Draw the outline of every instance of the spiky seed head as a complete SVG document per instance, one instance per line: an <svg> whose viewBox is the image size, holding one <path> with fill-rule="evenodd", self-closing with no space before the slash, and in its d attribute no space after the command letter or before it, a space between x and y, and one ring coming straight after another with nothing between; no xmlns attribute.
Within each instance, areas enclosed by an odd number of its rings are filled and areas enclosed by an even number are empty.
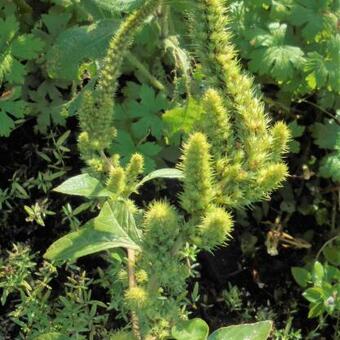
<svg viewBox="0 0 340 340"><path fill-rule="evenodd" d="M275 189L279 187L286 178L288 175L288 169L286 164L282 163L276 163L268 165L266 168L261 169L258 175L258 179L257 183L261 189L265 192L268 192Z"/></svg>
<svg viewBox="0 0 340 340"><path fill-rule="evenodd" d="M230 214L221 208L215 208L210 210L204 218L202 223L199 227L199 234L200 242L199 246L204 249L211 250L222 244L226 242L229 237L232 230L233 224Z"/></svg>
<svg viewBox="0 0 340 340"><path fill-rule="evenodd" d="M136 153L132 155L130 160L126 168L126 192L128 195L132 192L136 192L136 187L138 183L138 176L142 173L143 173L144 164L144 160L143 156L137 153Z"/></svg>
<svg viewBox="0 0 340 340"><path fill-rule="evenodd" d="M205 135L198 132L191 135L183 148L183 153L182 160L180 167L183 171L184 175L183 186L183 192L180 197L182 207L191 214L199 213L206 210L212 202L214 197L213 180L213 176L211 166L211 156L209 151L210 146Z"/></svg>
<svg viewBox="0 0 340 340"><path fill-rule="evenodd" d="M135 275L136 276L136 280L138 284L146 284L144 283L148 282L148 275L146 271L144 270L138 270Z"/></svg>
<svg viewBox="0 0 340 340"><path fill-rule="evenodd" d="M105 164L103 160L99 157L91 157L93 158L89 159L86 161L91 170L95 173L100 173L104 172L105 168Z"/></svg>
<svg viewBox="0 0 340 340"><path fill-rule="evenodd" d="M176 211L168 202L164 201L159 201L151 204L150 208L148 210L145 215L144 223L144 227L146 234L146 240L151 242L150 243L154 242L156 246L160 246L164 243L174 239L179 232L179 228L178 215Z"/></svg>
<svg viewBox="0 0 340 340"><path fill-rule="evenodd" d="M123 168L121 167L114 167L110 169L110 171L109 176L107 182L107 188L112 192L118 195L122 193L124 191L125 187L125 172Z"/></svg>
<svg viewBox="0 0 340 340"><path fill-rule="evenodd" d="M137 310L145 306L147 302L148 298L148 295L145 289L141 287L137 286L136 287L132 287L126 290L125 295L125 300L128 306L133 310Z"/></svg>
<svg viewBox="0 0 340 340"><path fill-rule="evenodd" d="M290 139L290 132L288 127L284 122L278 121L280 122L276 122L271 131L272 139L272 153L275 160L279 160L282 154L286 152L287 152L287 146Z"/></svg>

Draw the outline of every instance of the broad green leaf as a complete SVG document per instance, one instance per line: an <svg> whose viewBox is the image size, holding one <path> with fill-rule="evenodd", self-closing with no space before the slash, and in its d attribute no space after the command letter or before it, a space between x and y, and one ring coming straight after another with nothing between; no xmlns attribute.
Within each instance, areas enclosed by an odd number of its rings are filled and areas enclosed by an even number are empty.
<svg viewBox="0 0 340 340"><path fill-rule="evenodd" d="M87 197L109 197L111 193L107 190L104 187L97 179L87 174L82 174L70 178L54 189L54 191L70 195L75 195Z"/></svg>
<svg viewBox="0 0 340 340"><path fill-rule="evenodd" d="M48 31L50 36L56 37L57 36L62 32L64 32L66 28L68 23L72 16L72 13L68 12L65 12L65 11L61 13L57 11L53 11L53 6L52 8L48 14L43 14L42 16L42 20Z"/></svg>
<svg viewBox="0 0 340 340"><path fill-rule="evenodd" d="M40 335L35 338L37 340L68 340L69 338L69 337L62 334L63 333L52 332L51 333L47 333L43 334Z"/></svg>
<svg viewBox="0 0 340 340"><path fill-rule="evenodd" d="M329 9L329 1L311 0L295 0L292 7L291 14L288 18L292 24L302 27L302 34L304 38L308 41L318 41L322 38L328 38L336 29L337 22L337 18L336 13L332 13Z"/></svg>
<svg viewBox="0 0 340 340"><path fill-rule="evenodd" d="M44 255L44 257L50 260L63 261L67 260L72 261L80 257L96 253L100 251L121 247L135 249L139 249L138 245L130 239L127 233L119 223L113 214L110 205L106 201L99 215L85 224L82 228L77 231L67 234L55 242L49 247Z"/></svg>
<svg viewBox="0 0 340 340"><path fill-rule="evenodd" d="M291 270L293 276L296 282L302 287L306 287L309 281L310 282L311 280L311 275L306 269L299 267L292 267Z"/></svg>
<svg viewBox="0 0 340 340"><path fill-rule="evenodd" d="M250 30L248 34L249 38L251 38L255 48L250 54L251 60L248 67L253 71L257 72L261 75L268 75L279 81L287 81L295 77L296 72L302 65L304 61L304 53L300 47L291 45L287 38L287 25L275 22L268 25L268 31L260 30ZM253 32L257 33L255 36Z"/></svg>
<svg viewBox="0 0 340 340"><path fill-rule="evenodd" d="M101 6L105 6L107 10L109 10L117 12L130 11L140 6L143 2L142 0L90 0L96 3L99 3Z"/></svg>
<svg viewBox="0 0 340 340"><path fill-rule="evenodd" d="M135 219L133 213L134 208L129 201L122 200L118 200L114 201L110 201L105 214L113 215L114 219L115 217L122 228L132 240L138 244L141 240L142 235L136 224Z"/></svg>
<svg viewBox="0 0 340 340"><path fill-rule="evenodd" d="M340 244L339 246L335 245L328 245L323 251L324 256L326 257L327 261L336 266L340 266Z"/></svg>
<svg viewBox="0 0 340 340"><path fill-rule="evenodd" d="M204 320L198 318L194 318L196 319L188 320L180 322L172 328L172 337L177 340L206 340L208 336L209 332L209 328L207 324Z"/></svg>
<svg viewBox="0 0 340 340"><path fill-rule="evenodd" d="M146 176L138 183L138 187L142 186L143 185L147 182L154 179L158 178L179 179L183 179L184 177L183 173L181 170L173 168L166 168L162 169L156 170Z"/></svg>
<svg viewBox="0 0 340 340"><path fill-rule="evenodd" d="M83 0L79 5L88 13L92 15L95 19L101 19L105 18L112 17L121 11L117 6L116 1L110 0ZM123 2L127 2L129 1L125 1Z"/></svg>
<svg viewBox="0 0 340 340"><path fill-rule="evenodd" d="M272 323L273 322L269 321L256 322L258 323L235 325L221 328L214 332L209 336L208 340L264 340L268 339L272 330Z"/></svg>
<svg viewBox="0 0 340 340"><path fill-rule="evenodd" d="M80 64L86 60L92 60L104 57L110 40L114 34L118 26L118 20L109 19L105 19L88 26L77 27L73 27L66 30L59 35L56 42L48 52L46 56L47 60L47 68L49 76L52 78L67 80L72 80L76 78Z"/></svg>

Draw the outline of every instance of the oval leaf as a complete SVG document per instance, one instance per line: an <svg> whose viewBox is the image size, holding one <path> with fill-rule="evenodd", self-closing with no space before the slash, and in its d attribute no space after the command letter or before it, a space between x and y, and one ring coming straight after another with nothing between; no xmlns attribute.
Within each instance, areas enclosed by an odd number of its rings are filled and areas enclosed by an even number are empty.
<svg viewBox="0 0 340 340"><path fill-rule="evenodd" d="M111 19L104 19L88 26L76 27L69 28L61 33L57 38L56 42L48 52L46 56L47 60L47 68L49 76L52 78L67 80L73 80L77 78L78 68L83 61L88 60L93 60L104 57L110 40L118 27L119 21Z"/></svg>
<svg viewBox="0 0 340 340"><path fill-rule="evenodd" d="M264 340L268 339L272 329L272 323L273 322L269 321L256 322L258 323L235 325L221 328L214 332L209 336L208 340L227 340L225 339L232 340Z"/></svg>
<svg viewBox="0 0 340 340"><path fill-rule="evenodd" d="M172 337L177 340L206 340L209 333L209 328L207 324L204 320L198 318L194 318L196 319L188 320L180 322L172 328Z"/></svg>
<svg viewBox="0 0 340 340"><path fill-rule="evenodd" d="M340 266L340 246L332 245L328 245L323 251L324 256L325 256L327 261L336 266Z"/></svg>
<svg viewBox="0 0 340 340"><path fill-rule="evenodd" d="M131 239L118 222L113 214L109 203L105 203L100 214L96 218L91 220L83 227L79 230L68 234L59 239L50 246L44 255L46 259L58 261L73 261L80 257L96 253L100 251L121 247L139 250L139 246L134 242Z"/></svg>
<svg viewBox="0 0 340 340"><path fill-rule="evenodd" d="M104 187L97 179L87 174L80 174L82 175L75 176L70 178L54 189L54 191L70 195L75 195L87 197L109 197L111 193L106 189Z"/></svg>
<svg viewBox="0 0 340 340"><path fill-rule="evenodd" d="M147 182L154 179L158 178L162 178L175 179L175 178L179 179L183 179L184 177L183 173L181 170L173 168L166 168L162 169L156 170L146 176L138 183L138 187L141 186Z"/></svg>
<svg viewBox="0 0 340 340"><path fill-rule="evenodd" d="M308 283L311 279L311 275L306 269L299 267L292 267L291 270L293 276L296 282L302 287L306 287Z"/></svg>

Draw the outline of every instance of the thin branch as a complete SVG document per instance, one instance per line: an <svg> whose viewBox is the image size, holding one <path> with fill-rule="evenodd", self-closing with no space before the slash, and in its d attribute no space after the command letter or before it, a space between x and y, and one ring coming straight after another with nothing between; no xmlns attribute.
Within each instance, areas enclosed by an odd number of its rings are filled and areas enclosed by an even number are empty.
<svg viewBox="0 0 340 340"><path fill-rule="evenodd" d="M129 63L138 69L145 78L149 81L152 86L161 91L164 91L165 89L164 85L156 78L152 75L148 69L142 63L138 58L129 51L126 53L126 57Z"/></svg>

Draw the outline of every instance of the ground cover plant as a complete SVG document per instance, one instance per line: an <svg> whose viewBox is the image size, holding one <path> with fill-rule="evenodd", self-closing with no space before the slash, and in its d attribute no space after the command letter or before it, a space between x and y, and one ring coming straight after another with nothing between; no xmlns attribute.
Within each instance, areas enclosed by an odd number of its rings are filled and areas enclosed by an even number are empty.
<svg viewBox="0 0 340 340"><path fill-rule="evenodd" d="M1 245L0 268L0 337L6 339L296 339L337 339L340 335L339 207L340 137L338 104L339 86L339 62L338 3L334 1L226 1L218 0L38 1L0 1L1 39L0 145L2 157L0 169Z"/></svg>

